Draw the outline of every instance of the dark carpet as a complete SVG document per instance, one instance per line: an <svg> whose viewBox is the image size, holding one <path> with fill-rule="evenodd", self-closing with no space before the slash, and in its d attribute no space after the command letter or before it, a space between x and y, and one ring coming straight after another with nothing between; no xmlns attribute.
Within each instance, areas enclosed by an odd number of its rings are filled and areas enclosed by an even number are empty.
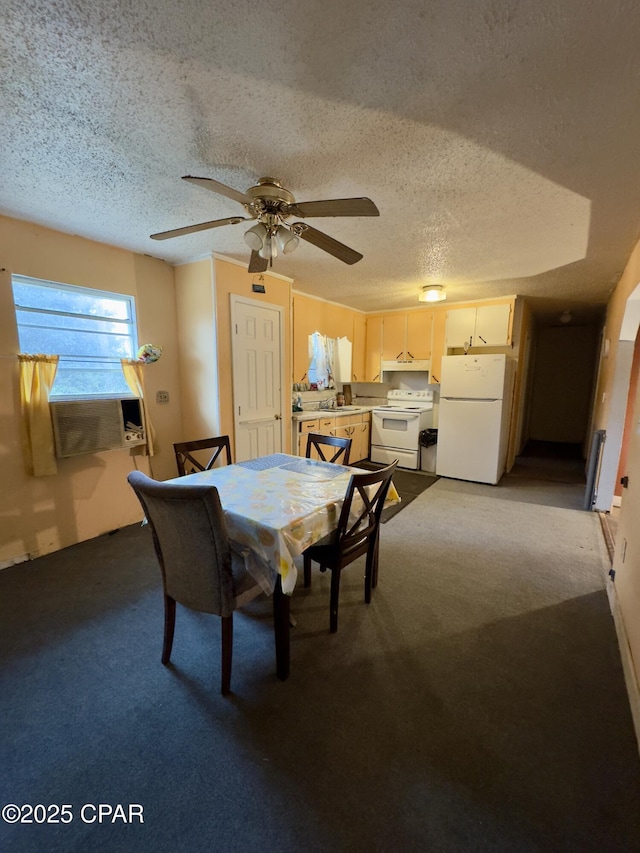
<svg viewBox="0 0 640 853"><path fill-rule="evenodd" d="M438 480L437 476L426 473L397 468L393 478L393 482L401 499L400 503L392 505L384 509L381 516L381 522L385 523L401 511L419 495L431 486ZM377 470L385 466L367 461L362 461L357 463L357 467L369 470Z"/></svg>
<svg viewBox="0 0 640 853"><path fill-rule="evenodd" d="M260 598L234 619L233 695L219 696L220 624L216 618L178 608L172 666L161 666L162 610L160 579L148 529L134 526L0 572L0 759L3 804L71 805L70 823L0 823L0 849L14 853L260 851L338 853L345 851L419 851L431 853L518 853L638 851L640 847L640 767L615 635L599 573L598 543L584 513L497 500L506 490L440 480L383 531L380 546L380 581L370 606L363 604L363 579L355 563L342 578L338 634L328 634L329 574L314 573L311 589L295 588L291 675L287 683L276 680L270 600ZM143 806L144 824L93 820L92 804ZM568 573L556 567L541 531L555 528L566 544ZM507 507L512 507L501 537L490 532ZM537 549L523 571L522 556ZM580 521L580 535L573 534L573 518Z"/></svg>

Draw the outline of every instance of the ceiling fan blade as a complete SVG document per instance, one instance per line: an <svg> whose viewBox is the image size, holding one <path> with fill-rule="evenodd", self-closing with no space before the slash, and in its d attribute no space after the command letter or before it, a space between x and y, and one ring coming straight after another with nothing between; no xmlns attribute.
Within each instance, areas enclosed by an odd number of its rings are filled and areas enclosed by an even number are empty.
<svg viewBox="0 0 640 853"><path fill-rule="evenodd" d="M228 218L210 221L194 225L157 233L150 235L151 239L158 240L163 240L184 235L214 228L231 224L237 224L246 220L246 217L230 217Z"/></svg>
<svg viewBox="0 0 640 853"><path fill-rule="evenodd" d="M236 190L213 179L190 176L183 176L182 179L229 198L238 202L243 205L250 203L251 199L244 193Z"/></svg>
<svg viewBox="0 0 640 853"><path fill-rule="evenodd" d="M361 216L379 216L379 211L371 199L364 197L359 198L324 200L289 204L289 211L294 215L305 217Z"/></svg>
<svg viewBox="0 0 640 853"><path fill-rule="evenodd" d="M256 273L265 272L268 267L268 259L261 258L257 251L252 251L250 260L248 268L248 273Z"/></svg>
<svg viewBox="0 0 640 853"><path fill-rule="evenodd" d="M293 223L292 230L304 240L327 252L347 264L353 264L362 259L363 255L322 232L304 223Z"/></svg>

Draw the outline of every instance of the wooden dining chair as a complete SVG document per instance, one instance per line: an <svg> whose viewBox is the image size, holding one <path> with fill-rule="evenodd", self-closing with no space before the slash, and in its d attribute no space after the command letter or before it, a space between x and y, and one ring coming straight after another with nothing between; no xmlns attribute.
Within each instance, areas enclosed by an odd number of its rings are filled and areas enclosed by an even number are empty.
<svg viewBox="0 0 640 853"><path fill-rule="evenodd" d="M352 439L344 437L340 437L310 432L308 435L306 451L306 457L311 458L312 449L316 451L321 461L325 461L333 463L338 462L341 464L348 465L349 461ZM325 457L322 447L327 447L338 448L330 458Z"/></svg>
<svg viewBox="0 0 640 853"><path fill-rule="evenodd" d="M128 474L128 481L140 501L153 537L154 545L162 576L164 600L164 637L161 661L164 665L169 663L174 637L176 602L190 609L220 616L222 625L221 656L221 694L226 695L230 690L232 660L233 612L261 593L260 585L246 572L242 557L231 549L218 491L213 485L195 485L187 486L155 481L138 470Z"/></svg>
<svg viewBox="0 0 640 853"><path fill-rule="evenodd" d="M318 543L303 551L304 585L309 588L311 581L311 562L318 562L321 571L331 570L330 613L330 632L337 632L340 579L342 569L361 556L366 555L365 578L365 603L370 604L372 589L377 583L378 541L381 514L398 460L388 466L375 471L352 475L350 479L336 530Z"/></svg>
<svg viewBox="0 0 640 853"><path fill-rule="evenodd" d="M174 449L179 476L183 476L198 471L210 470L224 449L226 456L226 465L232 464L230 441L228 434L205 439L174 443ZM214 450L206 465L198 460L192 453L210 449Z"/></svg>

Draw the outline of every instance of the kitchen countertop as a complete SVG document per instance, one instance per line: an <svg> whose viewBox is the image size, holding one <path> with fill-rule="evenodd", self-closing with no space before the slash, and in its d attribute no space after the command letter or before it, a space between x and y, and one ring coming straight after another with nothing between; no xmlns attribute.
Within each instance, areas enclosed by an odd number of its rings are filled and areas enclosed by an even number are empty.
<svg viewBox="0 0 640 853"><path fill-rule="evenodd" d="M311 420L323 417L343 417L372 411L375 406L345 406L328 409L307 410L299 412L292 412L292 420L297 421Z"/></svg>

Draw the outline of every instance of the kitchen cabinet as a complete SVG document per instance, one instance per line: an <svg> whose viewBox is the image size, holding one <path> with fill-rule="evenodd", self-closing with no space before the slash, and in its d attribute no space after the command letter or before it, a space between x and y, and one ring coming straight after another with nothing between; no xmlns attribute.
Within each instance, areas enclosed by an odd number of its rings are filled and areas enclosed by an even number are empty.
<svg viewBox="0 0 640 853"><path fill-rule="evenodd" d="M401 361L428 360L431 356L431 347L433 312L419 309L410 312L389 314L382 317L382 361Z"/></svg>
<svg viewBox="0 0 640 853"><path fill-rule="evenodd" d="M370 443L370 413L366 412L361 414L353 415L346 417L336 417L336 427L330 431L331 435L342 437L350 438L352 442L350 454L350 464L353 464L361 460L369 457Z"/></svg>
<svg viewBox="0 0 640 853"><path fill-rule="evenodd" d="M382 361L401 360L406 360L406 314L400 313L395 313L382 316Z"/></svg>
<svg viewBox="0 0 640 853"><path fill-rule="evenodd" d="M446 310L435 310L433 314L432 350L431 359L430 381L436 383L440 382L441 363L442 357L445 353L446 326L447 314Z"/></svg>
<svg viewBox="0 0 640 853"><path fill-rule="evenodd" d="M292 376L295 383L306 381L309 365L309 334L314 332L317 324L317 312L314 312L314 301L301 295L295 295L293 299L293 359Z"/></svg>
<svg viewBox="0 0 640 853"><path fill-rule="evenodd" d="M350 438L352 442L350 457L350 462L353 463L369 457L370 445L370 411L346 415L326 416L298 421L294 419L294 434L297 438L293 443L299 456L306 456L308 432L313 432L335 436ZM312 458L319 458L316 453L312 450Z"/></svg>
<svg viewBox="0 0 640 853"><path fill-rule="evenodd" d="M353 363L348 375L342 381L349 382L354 372L362 382L365 370L364 362L365 358L366 317L362 313L299 293L293 293L293 335L292 358L292 379L293 383L308 381L309 353L309 336L317 332L334 339L346 338L353 343L352 352ZM357 342L355 336L358 332Z"/></svg>
<svg viewBox="0 0 640 853"><path fill-rule="evenodd" d="M382 322L382 317L368 317L366 323L365 373L364 378L365 382L381 381L382 334L383 323Z"/></svg>
<svg viewBox="0 0 640 853"><path fill-rule="evenodd" d="M351 381L355 382L364 380L366 369L366 316L363 314L355 314L353 321L353 338L352 361L352 374Z"/></svg>
<svg viewBox="0 0 640 853"><path fill-rule="evenodd" d="M446 349L454 348L494 346L507 346L511 343L510 326L512 310L512 303L503 303L451 309L447 311L446 324Z"/></svg>

